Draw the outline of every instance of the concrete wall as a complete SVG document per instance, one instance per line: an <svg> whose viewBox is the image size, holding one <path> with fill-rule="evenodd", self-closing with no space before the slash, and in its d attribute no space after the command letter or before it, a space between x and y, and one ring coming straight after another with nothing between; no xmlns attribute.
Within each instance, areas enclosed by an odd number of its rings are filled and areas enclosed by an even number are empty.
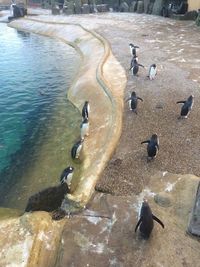
<svg viewBox="0 0 200 267"><path fill-rule="evenodd" d="M189 11L193 10L197 10L200 9L200 0L188 0L188 9Z"/></svg>

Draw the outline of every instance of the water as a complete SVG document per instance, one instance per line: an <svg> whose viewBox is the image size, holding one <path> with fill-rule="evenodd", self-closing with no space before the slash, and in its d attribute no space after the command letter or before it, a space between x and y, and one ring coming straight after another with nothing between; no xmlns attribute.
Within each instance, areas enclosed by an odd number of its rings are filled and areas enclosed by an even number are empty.
<svg viewBox="0 0 200 267"><path fill-rule="evenodd" d="M80 129L80 113L67 99L67 91L80 63L80 58L73 48L63 43L53 39L28 33L20 32L10 28L5 24L0 24L0 46L1 56L0 79L0 193L0 206L20 209L24 209L29 196L38 191L46 187L58 184L60 175L62 171L66 166L70 165L74 166L78 175L80 168L71 161L70 154L71 147L75 140L79 137Z"/></svg>

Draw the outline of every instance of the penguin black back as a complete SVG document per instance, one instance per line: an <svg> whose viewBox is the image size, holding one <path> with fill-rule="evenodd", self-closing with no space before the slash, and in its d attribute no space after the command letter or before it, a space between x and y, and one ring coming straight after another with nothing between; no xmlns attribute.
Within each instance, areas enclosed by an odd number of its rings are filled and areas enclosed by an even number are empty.
<svg viewBox="0 0 200 267"><path fill-rule="evenodd" d="M131 55L135 57L136 55L136 48L140 48L139 47L131 43L129 44Z"/></svg>
<svg viewBox="0 0 200 267"><path fill-rule="evenodd" d="M90 109L89 105L89 101L85 101L84 105L82 109L82 115L83 121L86 117L88 120L89 116L89 109Z"/></svg>
<svg viewBox="0 0 200 267"><path fill-rule="evenodd" d="M189 114L193 106L194 100L194 96L192 95L190 95L187 100L183 101L179 101L176 103L183 103L183 105L181 109L181 117L183 117L187 118L187 117Z"/></svg>
<svg viewBox="0 0 200 267"><path fill-rule="evenodd" d="M131 98L130 96L126 101L126 102L129 101L129 106L130 110L134 111L137 115L137 111L138 99L142 101L143 101L143 99L137 96L135 91L134 90L131 94Z"/></svg>
<svg viewBox="0 0 200 267"><path fill-rule="evenodd" d="M72 159L74 159L79 158L80 152L81 151L84 140L83 138L81 139L74 144L71 150L71 155Z"/></svg>
<svg viewBox="0 0 200 267"><path fill-rule="evenodd" d="M151 159L155 158L158 152L159 148L159 139L157 134L153 134L151 138L149 139L151 140L147 140L140 143L142 144L145 143L149 144L147 146L147 149L148 157L153 158Z"/></svg>
<svg viewBox="0 0 200 267"><path fill-rule="evenodd" d="M162 227L163 228L164 228L164 224L154 215L153 215L150 207L147 201L144 201L142 204L141 210L140 213L140 218L135 228L135 231L136 233L138 226L142 237L146 239L148 239L153 229L154 225L154 220L159 223Z"/></svg>

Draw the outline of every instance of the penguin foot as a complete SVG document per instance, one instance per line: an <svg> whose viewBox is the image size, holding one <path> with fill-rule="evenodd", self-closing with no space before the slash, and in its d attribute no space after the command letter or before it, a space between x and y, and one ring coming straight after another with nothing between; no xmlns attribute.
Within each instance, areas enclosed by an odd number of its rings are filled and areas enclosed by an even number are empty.
<svg viewBox="0 0 200 267"><path fill-rule="evenodd" d="M66 215L66 212L64 210L60 209L56 210L55 210L52 215L52 219L55 220L59 220L63 219Z"/></svg>

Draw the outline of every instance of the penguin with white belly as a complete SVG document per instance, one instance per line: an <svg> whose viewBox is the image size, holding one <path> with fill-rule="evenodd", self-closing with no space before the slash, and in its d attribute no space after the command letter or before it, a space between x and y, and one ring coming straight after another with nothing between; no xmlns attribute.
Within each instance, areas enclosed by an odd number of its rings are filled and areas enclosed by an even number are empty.
<svg viewBox="0 0 200 267"><path fill-rule="evenodd" d="M149 75L148 76L150 80L154 80L156 75L157 75L157 68L156 64L152 64L149 69Z"/></svg>
<svg viewBox="0 0 200 267"><path fill-rule="evenodd" d="M137 110L138 100L142 101L143 103L143 99L137 96L135 91L134 90L131 94L131 96L125 101L129 103L129 109L137 114Z"/></svg>
<svg viewBox="0 0 200 267"><path fill-rule="evenodd" d="M87 118L85 118L81 124L81 139L84 139L86 135L87 137L89 134L89 119Z"/></svg>

